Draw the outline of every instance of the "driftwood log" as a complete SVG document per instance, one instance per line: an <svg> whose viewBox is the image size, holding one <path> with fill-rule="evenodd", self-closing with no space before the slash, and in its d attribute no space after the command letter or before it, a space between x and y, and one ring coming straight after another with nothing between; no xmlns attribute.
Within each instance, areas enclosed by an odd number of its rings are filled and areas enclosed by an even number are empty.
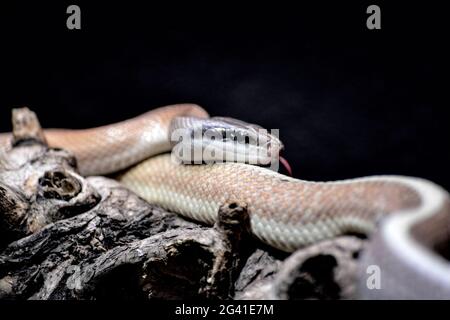
<svg viewBox="0 0 450 320"><path fill-rule="evenodd" d="M364 245L364 240L349 236L327 241L299 250L291 255L267 248L249 235L249 216L244 203L232 202L223 205L218 212L218 222L211 228L186 219L148 203L113 180L105 177L83 177L78 174L75 157L65 150L49 148L36 115L26 108L13 110L13 132L10 150L0 154L0 299L125 299L132 300L197 298L232 299L327 299L354 298L355 290L357 257Z"/></svg>

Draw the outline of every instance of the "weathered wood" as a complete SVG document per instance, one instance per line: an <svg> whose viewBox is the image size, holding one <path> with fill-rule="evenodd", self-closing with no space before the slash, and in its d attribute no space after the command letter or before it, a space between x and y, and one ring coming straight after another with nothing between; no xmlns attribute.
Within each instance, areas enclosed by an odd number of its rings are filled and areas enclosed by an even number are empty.
<svg viewBox="0 0 450 320"><path fill-rule="evenodd" d="M113 180L102 177L83 178L77 173L76 159L67 151L48 147L37 118L30 110L23 108L14 111L12 148L0 156L0 298L15 299L105 299L112 298L136 300L194 298L239 299L336 298L352 296L354 279L353 269L356 252L362 248L362 240L344 239L326 242L297 252L291 256L263 246L249 236L250 222L245 203L230 202L223 205L218 212L218 221L212 228L184 219L178 215L151 205ZM323 272L322 276L307 266L316 261Z"/></svg>
<svg viewBox="0 0 450 320"><path fill-rule="evenodd" d="M256 251L250 258L243 270L236 286L236 298L241 299L348 299L356 298L356 288L358 269L358 261L359 253L364 249L365 241L351 236L345 236L321 242L303 249L298 250L287 258L281 261L264 251ZM248 279L254 279L247 283Z"/></svg>

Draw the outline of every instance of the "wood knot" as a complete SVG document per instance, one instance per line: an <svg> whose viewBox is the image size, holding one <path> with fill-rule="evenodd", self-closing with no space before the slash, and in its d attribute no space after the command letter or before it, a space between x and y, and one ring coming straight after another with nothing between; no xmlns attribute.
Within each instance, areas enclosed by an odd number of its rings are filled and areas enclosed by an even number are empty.
<svg viewBox="0 0 450 320"><path fill-rule="evenodd" d="M234 226L239 225L243 226L248 224L249 219L247 210L247 206L245 203L241 203L236 201L232 201L224 204L219 208L218 214L218 218L219 222L223 225Z"/></svg>
<svg viewBox="0 0 450 320"><path fill-rule="evenodd" d="M49 199L57 199L67 201L77 196L81 192L82 188L81 184L76 178L69 174L65 171L48 171L44 173L44 176L39 179L39 185L41 188L43 197Z"/></svg>
<svg viewBox="0 0 450 320"><path fill-rule="evenodd" d="M29 142L38 143L46 146L47 142L40 124L38 119L35 113L27 108L25 107L23 108L19 108L13 109L12 114L13 134L13 138L12 145L16 146L20 144Z"/></svg>
<svg viewBox="0 0 450 320"><path fill-rule="evenodd" d="M218 214L218 220L215 227L221 234L225 236L234 248L240 242L243 237L250 234L250 220L249 215L247 209L247 204L242 202L234 201L228 201L222 205L219 209Z"/></svg>

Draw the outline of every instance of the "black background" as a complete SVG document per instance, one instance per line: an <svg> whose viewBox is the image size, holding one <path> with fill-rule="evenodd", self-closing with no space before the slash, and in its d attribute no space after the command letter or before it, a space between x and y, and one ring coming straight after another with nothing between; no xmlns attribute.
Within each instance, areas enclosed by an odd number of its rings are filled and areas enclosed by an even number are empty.
<svg viewBox="0 0 450 320"><path fill-rule="evenodd" d="M430 179L450 189L448 137L449 133L448 101L446 95L448 76L443 77L444 48L448 38L445 22L445 10L438 3L417 5L406 2L396 6L379 3L382 15L382 30L366 29L366 7L373 2L318 3L306 6L275 2L249 2L245 5L226 1L180 3L167 1L162 5L145 5L128 1L114 4L73 1L69 3L17 3L0 7L0 30L1 52L0 131L10 131L10 108L27 105L37 112L43 126L81 128L96 126L126 119L158 106L183 102L197 103L214 115L230 116L271 128L279 128L281 137L286 147L285 156L292 164L295 177L317 180L329 180L377 174L398 174L418 176ZM66 9L69 4L78 4L81 8L82 30L66 29Z"/></svg>

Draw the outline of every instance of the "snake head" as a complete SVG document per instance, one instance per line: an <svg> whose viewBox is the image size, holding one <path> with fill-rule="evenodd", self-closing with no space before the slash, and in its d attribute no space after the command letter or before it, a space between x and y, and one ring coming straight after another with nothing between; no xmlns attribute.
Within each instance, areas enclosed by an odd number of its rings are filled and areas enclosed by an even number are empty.
<svg viewBox="0 0 450 320"><path fill-rule="evenodd" d="M258 125L227 117L215 117L207 119L203 119L190 117L179 117L172 120L170 131L170 139L173 147L172 154L183 163L204 163L227 162L236 162L260 165L270 165L279 160L279 153L284 147L278 136L278 129L269 131Z"/></svg>

